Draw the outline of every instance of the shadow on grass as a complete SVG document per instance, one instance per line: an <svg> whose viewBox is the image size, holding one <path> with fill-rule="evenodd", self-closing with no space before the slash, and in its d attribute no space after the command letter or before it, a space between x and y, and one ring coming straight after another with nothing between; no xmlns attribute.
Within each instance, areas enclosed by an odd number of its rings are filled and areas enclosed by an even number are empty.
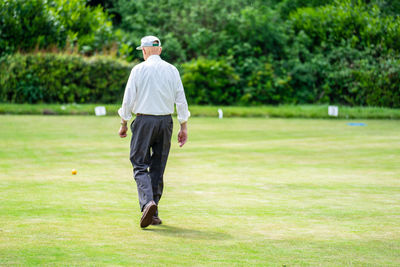
<svg viewBox="0 0 400 267"><path fill-rule="evenodd" d="M142 230L147 231L149 231L159 233L163 235L172 236L183 238L193 239L216 240L222 240L231 239L232 237L228 234L219 232L211 231L203 231L184 228L176 227L177 226L166 225L162 224L164 225L154 226L150 227L152 228L146 228Z"/></svg>

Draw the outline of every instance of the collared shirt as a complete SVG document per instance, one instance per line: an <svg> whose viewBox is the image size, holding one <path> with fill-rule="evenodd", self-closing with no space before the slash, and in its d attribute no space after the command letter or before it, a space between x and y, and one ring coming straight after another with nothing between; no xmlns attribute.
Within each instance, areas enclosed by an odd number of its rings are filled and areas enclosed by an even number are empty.
<svg viewBox="0 0 400 267"><path fill-rule="evenodd" d="M163 60L157 55L151 55L147 60L135 66L131 72L126 86L122 106L118 112L121 118L128 122L131 118L133 113L137 114L160 115L166 115L174 113L174 103L176 106L178 120L181 124L187 121L190 115L181 79L178 70L172 65Z"/></svg>

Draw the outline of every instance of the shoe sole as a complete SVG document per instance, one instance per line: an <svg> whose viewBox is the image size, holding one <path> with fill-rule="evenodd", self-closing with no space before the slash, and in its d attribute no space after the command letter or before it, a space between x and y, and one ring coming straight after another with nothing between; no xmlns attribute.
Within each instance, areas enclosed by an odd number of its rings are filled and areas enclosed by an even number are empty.
<svg viewBox="0 0 400 267"><path fill-rule="evenodd" d="M153 204L148 207L148 208L144 210L143 215L140 222L140 227L143 228L147 227L148 226L152 223L152 218L155 213L157 209L157 205L155 204Z"/></svg>

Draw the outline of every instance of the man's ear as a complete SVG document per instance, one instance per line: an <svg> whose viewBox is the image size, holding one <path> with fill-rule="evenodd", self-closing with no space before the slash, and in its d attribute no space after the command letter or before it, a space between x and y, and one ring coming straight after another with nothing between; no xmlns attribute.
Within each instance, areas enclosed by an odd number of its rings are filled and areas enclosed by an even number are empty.
<svg viewBox="0 0 400 267"><path fill-rule="evenodd" d="M162 51L162 47L160 47L159 53L160 55Z"/></svg>

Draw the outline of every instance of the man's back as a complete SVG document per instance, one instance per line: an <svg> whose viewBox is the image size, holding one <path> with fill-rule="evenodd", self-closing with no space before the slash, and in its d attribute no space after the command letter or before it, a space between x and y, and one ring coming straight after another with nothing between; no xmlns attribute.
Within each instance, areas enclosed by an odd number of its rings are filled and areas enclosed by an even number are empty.
<svg viewBox="0 0 400 267"><path fill-rule="evenodd" d="M136 98L136 102L134 106L134 113L139 113L157 115L161 115L172 114L174 110L174 106L177 90L181 89L179 74L176 68L172 65L163 60L158 55L153 55L143 62L134 67L132 71L135 78Z"/></svg>
<svg viewBox="0 0 400 267"><path fill-rule="evenodd" d="M178 70L172 65L161 59L159 55L151 55L147 60L135 66L132 70L126 86L124 98L122 107L119 111L119 115L127 121L131 119L131 113L137 114L160 115L174 114L174 104L176 104L178 115L178 120L181 122L186 121L189 116L184 90Z"/></svg>

